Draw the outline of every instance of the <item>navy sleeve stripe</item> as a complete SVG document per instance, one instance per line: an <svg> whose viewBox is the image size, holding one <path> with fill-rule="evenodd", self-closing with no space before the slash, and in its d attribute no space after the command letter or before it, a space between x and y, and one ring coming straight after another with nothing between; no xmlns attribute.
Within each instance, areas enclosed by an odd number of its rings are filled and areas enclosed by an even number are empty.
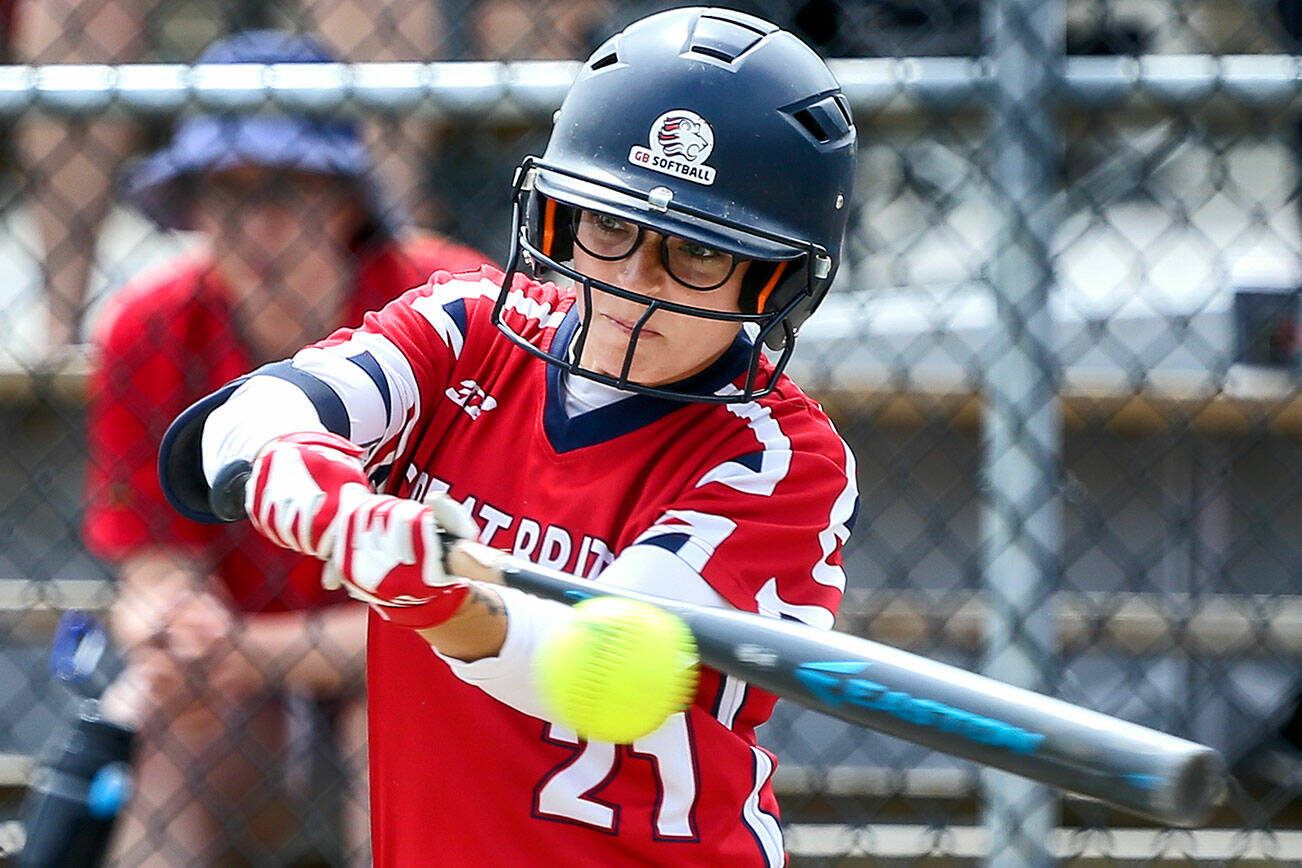
<svg viewBox="0 0 1302 868"><path fill-rule="evenodd" d="M332 433L351 439L351 423L343 401L333 388L312 374L293 367L291 361L283 361L267 365L255 372L256 374L272 376L288 381L305 393L315 409L323 425Z"/></svg>
<svg viewBox="0 0 1302 868"><path fill-rule="evenodd" d="M347 358L365 372L375 385L380 394L384 404L386 423L386 429L392 422L392 400L387 380L377 360L368 350Z"/></svg>
<svg viewBox="0 0 1302 868"><path fill-rule="evenodd" d="M688 533L667 533L637 541L639 545L651 545L659 547L673 553L677 553L689 541L690 537Z"/></svg>
<svg viewBox="0 0 1302 868"><path fill-rule="evenodd" d="M467 331L467 317L466 300L463 298L458 298L443 305L444 312L452 319L456 326L464 341Z"/></svg>

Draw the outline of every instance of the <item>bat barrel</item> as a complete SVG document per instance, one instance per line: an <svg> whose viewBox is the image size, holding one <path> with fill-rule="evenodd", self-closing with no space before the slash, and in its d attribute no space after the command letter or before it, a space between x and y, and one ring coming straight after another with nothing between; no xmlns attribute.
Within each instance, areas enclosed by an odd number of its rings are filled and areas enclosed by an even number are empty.
<svg viewBox="0 0 1302 868"><path fill-rule="evenodd" d="M757 629L754 616L738 612L665 603L687 621L698 641L702 662L816 710L932 748L1097 799L1176 826L1195 826L1204 822L1224 795L1225 773L1222 757L1211 748L865 639L776 620Z"/></svg>
<svg viewBox="0 0 1302 868"><path fill-rule="evenodd" d="M602 585L499 555L500 581L532 593L570 603L603 593L628 596L654 603L682 617L695 636L702 663L815 710L928 747L1084 795L1175 826L1195 826L1203 823L1225 794L1225 771L1222 757L1211 748L859 637L734 610L703 607Z"/></svg>
<svg viewBox="0 0 1302 868"><path fill-rule="evenodd" d="M1225 798L1227 769L1220 754L1209 748L1197 744L1201 751L1190 751L1177 769L1172 782L1161 795L1166 804L1158 804L1158 814L1171 817L1173 825L1189 827L1199 826L1206 822L1211 812Z"/></svg>

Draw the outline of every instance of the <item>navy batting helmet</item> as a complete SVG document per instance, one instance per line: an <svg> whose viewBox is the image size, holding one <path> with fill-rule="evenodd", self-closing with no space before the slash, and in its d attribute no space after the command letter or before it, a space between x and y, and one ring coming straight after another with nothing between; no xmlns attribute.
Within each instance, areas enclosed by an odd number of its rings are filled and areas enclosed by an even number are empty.
<svg viewBox="0 0 1302 868"><path fill-rule="evenodd" d="M640 20L602 45L585 63L559 111L543 158L527 157L516 173L514 238L498 313L522 261L538 273L547 270L569 277L585 292L610 292L659 310L739 322L752 342L749 376L741 394L685 394L627 380L637 335L630 342L623 375L616 378L583 369L566 347L547 352L514 333L496 316L499 327L528 351L575 373L627 389L666 397L723 402L749 400L771 390L790 356L797 328L822 301L839 266L856 158L856 134L846 98L824 62L797 37L760 18L727 9L691 8L662 12ZM751 262L744 275L740 313L728 314L662 301L593 279L568 265L574 242L571 216L577 209L607 214L667 236L683 238ZM758 373L764 345L782 352L763 383Z"/></svg>

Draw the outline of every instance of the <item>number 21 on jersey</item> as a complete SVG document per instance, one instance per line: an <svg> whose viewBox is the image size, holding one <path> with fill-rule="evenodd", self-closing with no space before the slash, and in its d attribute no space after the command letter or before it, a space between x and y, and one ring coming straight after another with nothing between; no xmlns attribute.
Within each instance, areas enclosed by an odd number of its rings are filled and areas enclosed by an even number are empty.
<svg viewBox="0 0 1302 868"><path fill-rule="evenodd" d="M534 810L538 816L587 826L611 833L617 832L620 806L600 799L600 792L617 774L625 751L632 760L650 762L657 786L652 835L655 840L697 840L694 813L698 790L695 758L686 715L680 712L671 716L660 728L627 747L603 742L583 742L572 731L554 724L548 724L543 733L543 740L575 750L575 755L549 773L535 790Z"/></svg>

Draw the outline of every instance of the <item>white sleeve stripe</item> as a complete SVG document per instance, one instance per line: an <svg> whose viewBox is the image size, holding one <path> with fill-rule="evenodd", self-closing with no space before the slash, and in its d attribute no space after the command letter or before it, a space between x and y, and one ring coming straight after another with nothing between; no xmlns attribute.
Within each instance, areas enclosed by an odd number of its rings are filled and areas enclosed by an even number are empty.
<svg viewBox="0 0 1302 868"><path fill-rule="evenodd" d="M423 316L453 353L454 357L459 358L464 344L465 337L459 324L447 310L444 298L434 295L419 297L412 304L412 308Z"/></svg>
<svg viewBox="0 0 1302 868"><path fill-rule="evenodd" d="M653 526L641 533L634 541L634 545L641 544L657 545L674 553L697 572L703 574L717 547L733 533L737 526L735 522L725 517L697 511L672 509L666 511Z"/></svg>
<svg viewBox="0 0 1302 868"><path fill-rule="evenodd" d="M310 347L299 352L293 359L294 367L312 374L333 387L343 401L351 423L352 439L359 444L374 444L394 438L409 419L419 414L420 398L415 374L408 359L388 337L358 330L347 341L323 347ZM375 370L367 372L350 358L366 353L375 361ZM387 407L382 391L373 378L377 373L382 376L389 392Z"/></svg>
<svg viewBox="0 0 1302 868"><path fill-rule="evenodd" d="M754 836L764 855L770 868L782 868L786 860L781 828L777 818L760 807L760 793L774 771L774 765L769 756L757 747L751 747L754 763L754 785L743 806L742 811L743 822Z"/></svg>
<svg viewBox="0 0 1302 868"><path fill-rule="evenodd" d="M452 302L487 297L495 298L501 291L501 286L492 280L482 279L478 281L454 280L438 286L433 293L416 299L412 304L413 308L425 318L458 358L463 348L465 337L461 327L447 309L447 305ZM539 328L544 330L555 328L563 321L566 313L554 310L550 304L540 302L520 290L511 290L508 294L504 309L537 321Z"/></svg>
<svg viewBox="0 0 1302 868"><path fill-rule="evenodd" d="M816 605L791 603L781 598L778 592L778 580L774 577L768 580L756 595L756 600L760 614L776 618L786 617L822 629L831 629L835 620L835 614L825 607Z"/></svg>
<svg viewBox="0 0 1302 868"><path fill-rule="evenodd" d="M623 550L600 575L601 584L667 597L700 606L729 607L729 603L696 571L690 568L685 561L666 549L655 545L635 544Z"/></svg>
<svg viewBox="0 0 1302 868"><path fill-rule="evenodd" d="M448 305L455 302L496 296L501 289L497 283L486 278L475 280L456 279L434 285L432 293L417 298L411 303L412 308L426 319L453 353L454 357L459 358L465 339L463 327L447 309Z"/></svg>
<svg viewBox="0 0 1302 868"><path fill-rule="evenodd" d="M435 284L431 293L423 298L430 298L437 304L442 305L452 301L462 299L467 300L488 297L496 297L500 290L499 282L483 277L477 280L468 280L459 278L444 282Z"/></svg>
<svg viewBox="0 0 1302 868"><path fill-rule="evenodd" d="M791 443L769 408L756 402L724 405L732 413L746 422L760 445L755 467L736 459L726 461L710 470L696 484L697 488L712 482L718 482L743 493L771 496L779 483L788 475L791 461Z"/></svg>

